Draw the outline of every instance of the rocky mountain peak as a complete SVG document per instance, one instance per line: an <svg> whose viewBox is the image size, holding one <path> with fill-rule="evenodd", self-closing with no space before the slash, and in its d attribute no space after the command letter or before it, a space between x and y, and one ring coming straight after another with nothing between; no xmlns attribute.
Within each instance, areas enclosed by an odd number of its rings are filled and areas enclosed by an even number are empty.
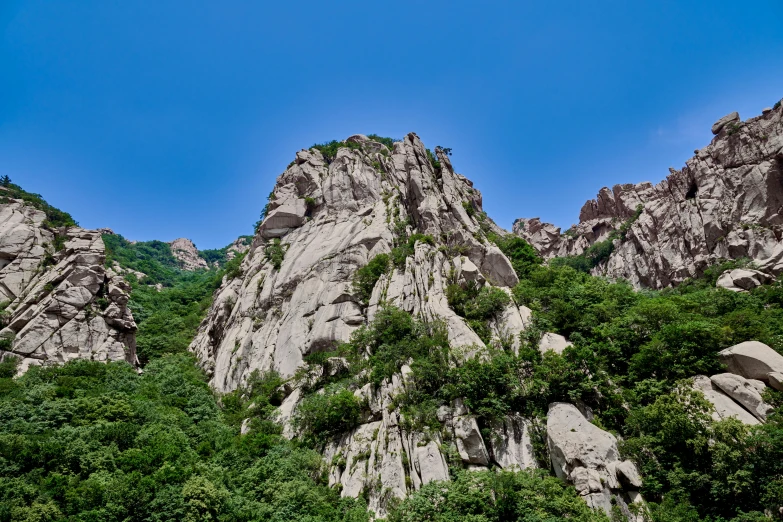
<svg viewBox="0 0 783 522"><path fill-rule="evenodd" d="M207 262L199 255L199 251L191 240L186 238L179 238L169 243L172 255L176 258L182 269L190 271L207 268Z"/></svg>

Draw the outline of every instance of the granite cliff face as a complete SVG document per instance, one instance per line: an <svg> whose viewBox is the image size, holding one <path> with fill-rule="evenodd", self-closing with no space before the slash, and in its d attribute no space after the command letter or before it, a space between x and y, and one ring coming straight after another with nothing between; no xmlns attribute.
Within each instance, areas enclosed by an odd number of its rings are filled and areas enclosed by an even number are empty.
<svg viewBox="0 0 783 522"><path fill-rule="evenodd" d="M191 347L209 374L216 390L234 390L255 370L275 370L289 380L306 365L303 357L347 341L356 329L372 320L382 304L393 305L425 321L443 320L451 346L472 355L484 345L478 335L449 307L445 293L448 282L475 282L507 289L519 281L509 261L495 245L486 240L480 221L481 195L466 178L454 172L447 154L436 149L439 167L413 132L389 148L362 135L351 136L329 161L316 149L298 151L295 162L278 178L265 217L241 265L241 276L225 278L212 307ZM334 440L324 454L331 464L330 483L341 485L343 496L356 496L370 490L370 508L381 514L390 498L401 498L430 480L449 479L439 437L403 430L399 412L392 404L393 397L405 388L405 367L377 390L369 385L353 391L368 404L364 424ZM526 419L510 416L496 427L497 443L484 440L473 416L457 403L438 415L465 465L486 466L493 460L503 467L534 467ZM389 253L400 235L415 233L430 235L434 244L419 240L404 264L379 277L367 304L362 302L352 285L354 274L378 254ZM492 326L494 339L508 338L518 345L518 334L529 321L530 310L510 304ZM302 381L291 380L279 414L289 436L295 436L288 422L302 396ZM495 226L485 220L485 230Z"/></svg>
<svg viewBox="0 0 783 522"><path fill-rule="evenodd" d="M0 205L0 301L4 302L3 325L0 336L4 345L0 357L17 357L22 359L21 372L31 365L46 363L62 363L75 358L108 361L124 360L136 364L135 341L136 324L127 305L130 288L120 275L104 268L105 254L101 234L109 230L87 230L77 227L51 228L45 225L46 214L19 199L5 198Z"/></svg>
<svg viewBox="0 0 783 522"><path fill-rule="evenodd" d="M579 255L596 243L607 240L625 224L627 231L624 239L615 239L613 253L592 270L592 274L627 279L638 287L659 288L678 284L687 278L700 275L707 267L721 259L750 258L764 272L776 275L783 270L783 107L779 106L743 122L735 112L723 118L712 127L715 137L709 145L695 153L682 170L673 170L665 180L655 185L648 182L602 188L596 199L588 201L581 209L579 224L562 234L560 229L537 218L516 220L512 231L527 240L546 258Z"/></svg>

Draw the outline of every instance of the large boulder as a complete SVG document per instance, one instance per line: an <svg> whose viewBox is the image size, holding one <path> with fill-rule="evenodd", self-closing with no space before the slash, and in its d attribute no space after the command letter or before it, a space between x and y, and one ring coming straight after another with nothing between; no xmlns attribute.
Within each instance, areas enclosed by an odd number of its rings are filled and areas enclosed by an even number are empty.
<svg viewBox="0 0 783 522"><path fill-rule="evenodd" d="M776 387L776 379L770 378L770 374L776 373L783 374L783 356L765 344L757 341L746 341L721 351L719 355L722 362L726 364L730 372L744 377L748 379L757 379Z"/></svg>
<svg viewBox="0 0 783 522"><path fill-rule="evenodd" d="M307 210L305 200L300 198L291 197L284 201L280 206L269 212L259 229L263 237L267 238L280 237L288 233L291 229L299 227L304 224Z"/></svg>
<svg viewBox="0 0 783 522"><path fill-rule="evenodd" d="M719 134L722 129L728 124L734 122L740 122L740 117L738 112L733 112L723 117L718 120L712 125L711 132L715 135Z"/></svg>
<svg viewBox="0 0 783 522"><path fill-rule="evenodd" d="M573 345L571 342L567 341L565 337L559 334L548 332L543 334L538 347L540 352L543 353L550 350L558 354L562 354L565 349Z"/></svg>
<svg viewBox="0 0 783 522"><path fill-rule="evenodd" d="M558 477L573 484L579 493L592 508L604 510L610 516L613 504L619 505L622 510L627 510L626 497L623 492L635 492L641 485L641 479L635 465L630 461L622 461L617 446L617 439L611 434L590 423L574 405L567 403L554 403L549 406L547 422L547 440L554 471Z"/></svg>
<svg viewBox="0 0 783 522"><path fill-rule="evenodd" d="M772 410L771 406L763 401L761 394L765 386L762 381L745 379L744 377L730 373L724 373L711 376L710 379L714 385L760 420L765 421L768 413Z"/></svg>
<svg viewBox="0 0 783 522"><path fill-rule="evenodd" d="M713 418L716 421L729 418L736 418L745 424L752 425L759 424L759 420L713 384L709 377L701 375L693 378L693 388L701 392L704 396L714 407Z"/></svg>
<svg viewBox="0 0 783 522"><path fill-rule="evenodd" d="M453 422L457 448L460 456L464 463L485 466L489 464L489 456L484 441L474 417L469 415L454 417Z"/></svg>
<svg viewBox="0 0 783 522"><path fill-rule="evenodd" d="M769 281L772 277L760 271L749 269L734 269L723 272L716 283L717 287L733 291L749 291Z"/></svg>

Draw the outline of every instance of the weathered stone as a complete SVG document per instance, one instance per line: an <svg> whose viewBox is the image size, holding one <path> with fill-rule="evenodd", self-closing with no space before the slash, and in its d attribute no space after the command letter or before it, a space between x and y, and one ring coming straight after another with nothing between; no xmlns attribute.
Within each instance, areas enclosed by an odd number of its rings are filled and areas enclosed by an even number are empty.
<svg viewBox="0 0 783 522"><path fill-rule="evenodd" d="M711 127L712 134L716 135L720 133L720 132L726 124L734 122L739 122L740 118L738 112L733 112L721 118L713 124L712 129Z"/></svg>
<svg viewBox="0 0 783 522"><path fill-rule="evenodd" d="M517 469L536 468L537 464L530 435L530 421L518 415L509 415L495 422L492 427L492 435L490 441L494 461L503 469Z"/></svg>
<svg viewBox="0 0 783 522"><path fill-rule="evenodd" d="M454 431L458 451L463 462L485 466L489 463L489 456L474 416L461 416L453 419Z"/></svg>
<svg viewBox="0 0 783 522"><path fill-rule="evenodd" d="M573 346L573 344L567 341L562 335L554 333L546 332L542 337L539 343L539 351L543 353L549 350L561 355L567 347Z"/></svg>
<svg viewBox="0 0 783 522"><path fill-rule="evenodd" d="M756 379L766 382L770 381L769 373L783 373L783 356L765 344L757 341L746 341L721 351L719 355L721 360L727 367L730 372L744 377L748 379Z"/></svg>
<svg viewBox="0 0 783 522"><path fill-rule="evenodd" d="M9 356L22 356L21 372L33 365L64 362L76 358L104 361L125 360L135 364L135 323L127 307L129 288L119 275L104 268L105 252L101 235L108 230L86 230L76 227L63 228L57 233L64 234L64 249L54 249L54 234L44 226L45 214L19 200L12 199L0 204L0 300L7 300L7 325L0 334L4 337L13 339ZM104 318L98 299L106 301L114 317ZM102 288L109 288L107 295L98 295ZM114 318L123 322L121 327L115 327Z"/></svg>
<svg viewBox="0 0 783 522"><path fill-rule="evenodd" d="M613 502L623 504L623 499L617 494L621 489L634 490L641 487L641 478L635 465L629 461L620 461L616 438L611 434L590 423L574 405L566 403L554 403L549 406L547 421L547 438L550 455L555 472L558 477L573 484L579 493L592 508L604 510L607 514L611 514Z"/></svg>
<svg viewBox="0 0 783 522"><path fill-rule="evenodd" d="M179 238L169 243L172 254L178 261L182 269L190 271L207 268L207 264L206 260L199 256L198 250L195 245L190 239L184 238Z"/></svg>
<svg viewBox="0 0 783 522"><path fill-rule="evenodd" d="M741 376L730 373L724 373L711 376L710 380L727 395L742 406L761 421L765 421L767 415L773 408L764 402L760 392L757 387L749 380Z"/></svg>
<svg viewBox="0 0 783 522"><path fill-rule="evenodd" d="M714 406L713 419L717 421L728 418L736 418L745 424L752 425L759 424L759 420L750 413L713 384L709 377L701 375L693 378L693 388L703 393L704 397Z"/></svg>
<svg viewBox="0 0 783 522"><path fill-rule="evenodd" d="M764 117L754 118L742 123L742 134L722 132L707 146L697 151L681 170L673 170L668 177L656 185L648 182L618 185L600 190L596 198L585 203L580 212L579 222L564 233L553 225L541 222L538 218L517 220L513 226L513 232L525 239L546 259L582 254L593 245L620 235L620 227L624 227L624 238L614 239L612 255L591 270L591 274L627 280L636 287L662 288L678 284L689 278L698 277L709 267L727 259L750 258L760 272L773 275L783 273L783 223L779 210L783 201L783 186L780 182L780 152L783 148L783 110L775 109ZM721 286L736 290L744 289L721 277ZM750 279L745 286L756 285Z"/></svg>

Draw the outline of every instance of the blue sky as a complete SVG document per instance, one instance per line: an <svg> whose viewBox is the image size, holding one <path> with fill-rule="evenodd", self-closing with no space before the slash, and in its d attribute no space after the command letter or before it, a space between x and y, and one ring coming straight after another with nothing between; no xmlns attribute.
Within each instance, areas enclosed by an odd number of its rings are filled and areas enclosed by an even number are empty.
<svg viewBox="0 0 783 522"><path fill-rule="evenodd" d="M356 133L374 133L398 138L414 130L428 146L452 147L454 168L469 177L484 194L485 211L507 229L515 218L539 216L564 228L577 221L581 205L605 185L660 180L711 140L710 124L733 109L748 119L783 96L783 1L594 2L303 2L95 1L65 2L4 0L0 5L0 173L73 214L83 227L109 227L133 240L192 238L200 249L220 247L250 231L276 178L302 147Z"/></svg>

